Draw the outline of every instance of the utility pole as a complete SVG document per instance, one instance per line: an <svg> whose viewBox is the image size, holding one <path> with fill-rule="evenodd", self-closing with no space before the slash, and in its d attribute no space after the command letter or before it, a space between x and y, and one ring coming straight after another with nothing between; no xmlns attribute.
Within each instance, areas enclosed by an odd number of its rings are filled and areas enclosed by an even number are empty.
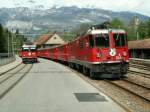
<svg viewBox="0 0 150 112"><path fill-rule="evenodd" d="M14 56L14 49L13 36L13 30L12 28L12 33L11 37L12 41L12 52Z"/></svg>
<svg viewBox="0 0 150 112"><path fill-rule="evenodd" d="M139 38L138 28L140 21L138 17L136 15L135 17L135 21L134 19L135 23L136 35L136 39L139 40Z"/></svg>
<svg viewBox="0 0 150 112"><path fill-rule="evenodd" d="M9 41L9 32L8 32L7 36L8 40L7 38L8 42L8 58L9 56L10 51L9 46L10 48Z"/></svg>

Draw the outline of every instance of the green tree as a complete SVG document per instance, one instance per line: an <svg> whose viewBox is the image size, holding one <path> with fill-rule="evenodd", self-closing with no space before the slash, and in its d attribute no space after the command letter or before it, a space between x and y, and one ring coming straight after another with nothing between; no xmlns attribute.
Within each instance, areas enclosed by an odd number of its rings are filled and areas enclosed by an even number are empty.
<svg viewBox="0 0 150 112"><path fill-rule="evenodd" d="M140 39L144 39L148 34L148 28L146 22L141 22L138 27L138 30L137 30L139 34Z"/></svg>
<svg viewBox="0 0 150 112"><path fill-rule="evenodd" d="M17 53L17 50L21 48L21 47L26 40L24 36L19 33L19 29L17 29L15 33L16 34L12 34L14 35L13 38L14 36L14 41L15 45L14 46Z"/></svg>
<svg viewBox="0 0 150 112"><path fill-rule="evenodd" d="M124 25L122 21L117 18L116 18L110 21L110 28L118 28L116 29L121 28L122 29L123 28L124 30Z"/></svg>
<svg viewBox="0 0 150 112"><path fill-rule="evenodd" d="M91 24L85 23L78 25L77 27L72 30L72 33L77 35L81 35L85 34L88 29L90 28Z"/></svg>
<svg viewBox="0 0 150 112"><path fill-rule="evenodd" d="M150 17L147 22L147 34L150 38Z"/></svg>
<svg viewBox="0 0 150 112"><path fill-rule="evenodd" d="M6 43L4 35L4 30L2 25L0 23L0 53L2 53L6 52L5 45L6 47Z"/></svg>
<svg viewBox="0 0 150 112"><path fill-rule="evenodd" d="M128 39L131 40L136 40L137 38L137 31L138 27L135 21L135 17L133 17L130 21L126 29L127 31Z"/></svg>

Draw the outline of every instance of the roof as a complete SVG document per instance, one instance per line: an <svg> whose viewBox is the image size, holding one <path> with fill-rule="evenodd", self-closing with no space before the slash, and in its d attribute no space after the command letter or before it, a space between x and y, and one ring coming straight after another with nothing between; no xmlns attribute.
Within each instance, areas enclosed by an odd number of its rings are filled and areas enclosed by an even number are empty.
<svg viewBox="0 0 150 112"><path fill-rule="evenodd" d="M31 45L24 44L22 47L36 47L36 45L35 44Z"/></svg>
<svg viewBox="0 0 150 112"><path fill-rule="evenodd" d="M130 41L129 40L128 45L129 49L145 49L149 48L150 50L150 39L146 39L142 40Z"/></svg>
<svg viewBox="0 0 150 112"><path fill-rule="evenodd" d="M121 29L91 29L87 31L87 34L98 34L105 33L109 33L110 31L114 33L125 33L125 30Z"/></svg>
<svg viewBox="0 0 150 112"><path fill-rule="evenodd" d="M37 45L39 45L43 44L49 40L55 33L50 32L47 34L45 34L41 36L37 39L36 39L34 43Z"/></svg>

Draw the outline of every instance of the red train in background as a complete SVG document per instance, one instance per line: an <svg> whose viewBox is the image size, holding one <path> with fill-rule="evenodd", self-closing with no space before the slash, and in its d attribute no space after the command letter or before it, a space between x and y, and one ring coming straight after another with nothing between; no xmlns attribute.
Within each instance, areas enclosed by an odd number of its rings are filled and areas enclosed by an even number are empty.
<svg viewBox="0 0 150 112"><path fill-rule="evenodd" d="M24 44L19 52L19 56L23 59L22 60L23 63L32 62L32 63L37 62L37 49L36 45L32 44Z"/></svg>
<svg viewBox="0 0 150 112"><path fill-rule="evenodd" d="M127 43L127 38L126 33L124 30L120 29L98 29L91 28L85 35L77 37L76 39L70 42L63 45L51 48L41 49L38 50L38 56L54 60L63 62L67 64L72 68L74 68L93 78L93 77L108 78L118 78L122 77L126 74L129 67L129 59Z"/></svg>

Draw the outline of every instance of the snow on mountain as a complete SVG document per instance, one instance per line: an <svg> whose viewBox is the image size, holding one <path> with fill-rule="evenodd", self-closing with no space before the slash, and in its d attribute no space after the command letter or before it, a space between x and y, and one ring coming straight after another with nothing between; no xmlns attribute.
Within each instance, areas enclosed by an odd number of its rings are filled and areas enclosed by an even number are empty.
<svg viewBox="0 0 150 112"><path fill-rule="evenodd" d="M144 21L149 18L148 17L137 13L125 12L115 12L107 10L90 8L79 8L75 6L71 7L57 7L57 6L47 9L40 9L41 6L35 9L34 9L26 7L8 8L0 8L0 23L9 28L18 28L22 30L28 30L29 32L33 32L38 31L38 33L45 31L52 30L61 30L70 29L73 27L82 23L98 24L105 21L110 20L114 18L118 18L124 22L124 23L128 23L134 15L138 16L141 21ZM33 0L28 1L34 4L34 0Z"/></svg>
<svg viewBox="0 0 150 112"><path fill-rule="evenodd" d="M30 30L31 29L33 25L32 22L28 22L16 20L11 20L6 23L6 27L10 28L8 29L14 29L12 28L18 29L22 29L20 30L25 29Z"/></svg>

